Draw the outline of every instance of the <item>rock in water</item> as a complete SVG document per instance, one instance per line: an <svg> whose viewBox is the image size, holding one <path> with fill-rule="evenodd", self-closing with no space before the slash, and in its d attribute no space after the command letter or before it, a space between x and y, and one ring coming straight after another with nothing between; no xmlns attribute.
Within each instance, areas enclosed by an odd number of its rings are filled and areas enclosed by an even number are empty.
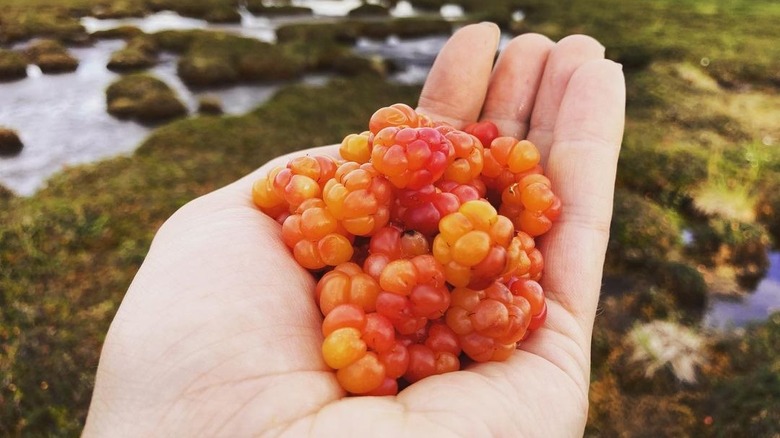
<svg viewBox="0 0 780 438"><path fill-rule="evenodd" d="M14 130L8 128L0 127L0 156L12 156L20 153L23 148L23 144L18 135Z"/></svg>

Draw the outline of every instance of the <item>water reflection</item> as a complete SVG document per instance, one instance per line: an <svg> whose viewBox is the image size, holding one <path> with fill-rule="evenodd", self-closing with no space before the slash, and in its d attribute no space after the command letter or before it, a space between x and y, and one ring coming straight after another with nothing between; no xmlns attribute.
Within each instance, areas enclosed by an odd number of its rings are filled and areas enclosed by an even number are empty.
<svg viewBox="0 0 780 438"><path fill-rule="evenodd" d="M780 310L780 252L769 253L770 265L767 275L758 285L755 291L736 301L718 298L711 301L704 319L704 325L711 328L724 329L731 327L742 327L751 322L764 320L771 314Z"/></svg>

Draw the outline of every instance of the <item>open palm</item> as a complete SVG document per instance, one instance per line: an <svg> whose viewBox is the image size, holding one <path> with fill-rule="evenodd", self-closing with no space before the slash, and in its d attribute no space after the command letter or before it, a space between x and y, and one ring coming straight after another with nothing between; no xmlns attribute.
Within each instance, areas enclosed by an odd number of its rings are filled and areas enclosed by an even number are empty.
<svg viewBox="0 0 780 438"><path fill-rule="evenodd" d="M509 43L493 66L499 33L493 24L462 27L449 41L436 60L419 101L419 111L459 127L479 119L496 121L502 134L531 140L541 149L546 172L563 203L563 213L555 228L538 243L547 262L542 283L547 292L549 311L547 321L507 362L477 364L463 371L429 377L406 388L394 397L346 397L321 357L321 316L312 297L314 279L293 260L280 238L280 226L253 207L250 195L252 182L271 167L290 159L283 156L235 183L189 203L168 220L159 231L112 324L103 349L85 435L136 436L244 435L335 436L581 436L587 417L591 335L609 229L616 164L623 129L624 83L620 66L603 59L603 48L590 37L572 36L555 43L540 35L522 35ZM336 153L333 146L295 153Z"/></svg>

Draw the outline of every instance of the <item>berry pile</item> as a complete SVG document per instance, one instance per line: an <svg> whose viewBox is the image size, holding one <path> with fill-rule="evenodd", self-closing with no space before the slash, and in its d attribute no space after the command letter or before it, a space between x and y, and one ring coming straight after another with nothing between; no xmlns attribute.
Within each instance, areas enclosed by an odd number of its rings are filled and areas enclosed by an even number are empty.
<svg viewBox="0 0 780 438"><path fill-rule="evenodd" d="M293 159L284 167L275 168L253 185L252 197L258 208L281 223L282 238L298 263L320 277L314 295L324 317L322 353L325 363L335 370L339 384L350 394L393 395L402 387L432 375L460 370L464 361L499 361L507 359L523 339L543 325L548 311L540 281L544 261L533 239L548 232L561 211L561 203L541 169L539 151L530 141L501 136L493 122L473 123L461 131L445 123L433 121L402 103L379 109L369 120L369 131L347 135L339 149L341 160L325 156L306 156Z"/></svg>

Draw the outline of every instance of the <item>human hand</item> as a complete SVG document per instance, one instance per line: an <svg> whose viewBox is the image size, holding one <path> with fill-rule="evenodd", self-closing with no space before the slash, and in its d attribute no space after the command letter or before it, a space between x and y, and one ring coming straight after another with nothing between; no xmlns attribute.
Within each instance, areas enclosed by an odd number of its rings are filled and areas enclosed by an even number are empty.
<svg viewBox="0 0 780 438"><path fill-rule="evenodd" d="M295 262L281 240L279 225L254 207L251 200L252 181L291 157L280 157L233 184L195 200L178 211L160 229L111 326L104 345L84 435L137 436L163 435L414 436L581 436L587 419L591 335L609 230L616 165L623 128L625 91L621 66L603 59L603 48L594 39L574 35L555 44L540 35L521 35L508 44L493 67L499 32L493 24L466 25L453 36L438 57L422 92L418 111L460 127L480 118L495 121L503 135L527 138L540 147L546 172L563 204L563 212L554 229L538 241L547 266L542 284L548 296L548 321L505 362L475 364L462 371L429 377L410 386L394 397L347 397L320 356L322 317L312 296L315 280ZM335 146L294 153L337 153Z"/></svg>

